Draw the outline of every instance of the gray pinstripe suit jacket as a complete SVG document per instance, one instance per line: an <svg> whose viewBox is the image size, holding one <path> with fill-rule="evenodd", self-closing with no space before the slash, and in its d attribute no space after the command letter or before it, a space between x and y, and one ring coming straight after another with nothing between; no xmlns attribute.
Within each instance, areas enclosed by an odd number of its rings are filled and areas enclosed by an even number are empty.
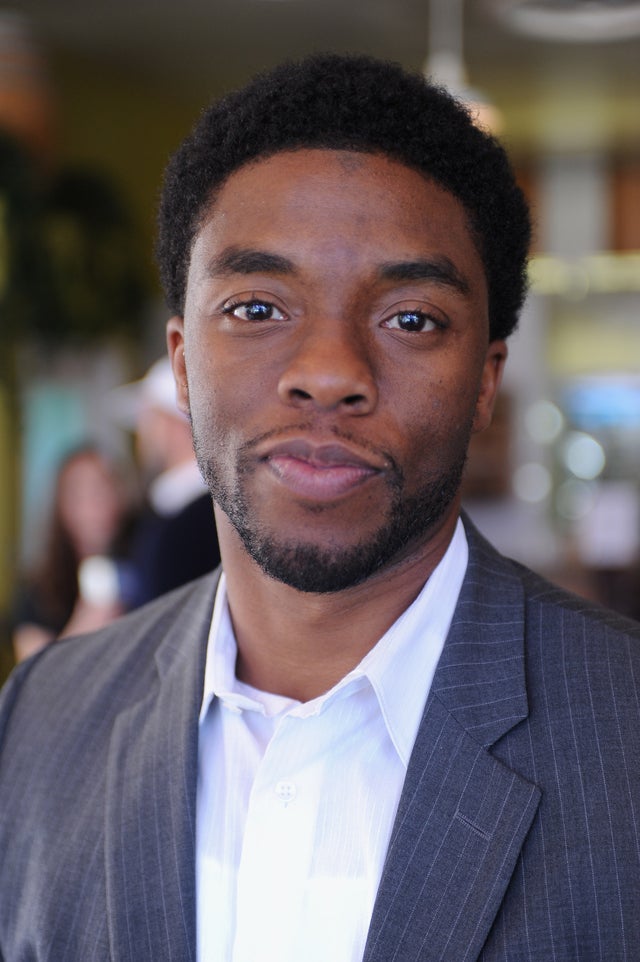
<svg viewBox="0 0 640 962"><path fill-rule="evenodd" d="M365 962L471 962L532 962L640 959L640 628L572 598L498 555L468 526L470 565L413 752L369 932ZM163 962L195 959L194 834L198 712L214 583L210 577L173 593L93 636L59 643L15 672L0 700L0 955L5 962Z"/></svg>

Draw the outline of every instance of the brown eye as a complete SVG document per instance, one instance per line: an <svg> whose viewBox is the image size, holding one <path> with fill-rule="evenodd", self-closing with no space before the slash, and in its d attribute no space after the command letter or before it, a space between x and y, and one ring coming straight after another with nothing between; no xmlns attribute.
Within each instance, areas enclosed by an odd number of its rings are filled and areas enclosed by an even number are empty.
<svg viewBox="0 0 640 962"><path fill-rule="evenodd" d="M422 332L426 330L431 330L438 326L434 320L430 316L419 310L399 311L385 322L385 326L392 329L408 332Z"/></svg>
<svg viewBox="0 0 640 962"><path fill-rule="evenodd" d="M253 300L233 303L225 308L223 312L243 320L254 322L261 322L273 320L284 320L284 314L270 302L255 299Z"/></svg>

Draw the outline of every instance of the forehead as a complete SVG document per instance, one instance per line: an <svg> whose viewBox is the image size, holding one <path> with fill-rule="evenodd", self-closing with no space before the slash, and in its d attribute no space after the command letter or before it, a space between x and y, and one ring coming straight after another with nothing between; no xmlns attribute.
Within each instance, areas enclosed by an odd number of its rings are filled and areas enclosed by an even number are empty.
<svg viewBox="0 0 640 962"><path fill-rule="evenodd" d="M214 248L247 244L278 248L291 254L313 251L327 259L380 261L434 251L464 264L467 271L485 276L465 209L458 199L423 174L385 155L338 150L303 149L283 152L244 165L228 177L210 205L194 242L192 265Z"/></svg>

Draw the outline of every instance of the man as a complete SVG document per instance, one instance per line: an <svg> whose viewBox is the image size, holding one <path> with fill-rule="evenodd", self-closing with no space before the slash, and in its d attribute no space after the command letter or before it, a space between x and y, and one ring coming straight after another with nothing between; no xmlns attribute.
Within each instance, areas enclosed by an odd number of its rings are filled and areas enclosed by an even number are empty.
<svg viewBox="0 0 640 962"><path fill-rule="evenodd" d="M171 310L167 338L181 407L191 418L199 464L214 499L224 574L182 588L98 634L60 644L17 672L3 694L0 752L0 952L5 960L312 960L384 962L632 959L640 946L638 807L639 790L638 627L569 596L496 553L460 515L459 486L469 436L489 424L511 331L522 303L529 222L503 152L444 92L388 64L327 55L279 68L211 107L169 166L161 210L159 258Z"/></svg>
<svg viewBox="0 0 640 962"><path fill-rule="evenodd" d="M147 504L134 527L130 552L132 575L128 601L130 607L136 607L215 568L220 561L215 522L211 508L211 500L196 463L188 418L176 407L176 389L169 359L163 356L152 365L141 380L115 389L110 398L112 413L134 431L138 462L147 485Z"/></svg>

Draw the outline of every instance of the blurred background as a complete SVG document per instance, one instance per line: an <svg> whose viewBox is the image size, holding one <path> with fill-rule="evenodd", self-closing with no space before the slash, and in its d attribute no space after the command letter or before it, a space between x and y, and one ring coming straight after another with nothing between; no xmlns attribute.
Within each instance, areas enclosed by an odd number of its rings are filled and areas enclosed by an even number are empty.
<svg viewBox="0 0 640 962"><path fill-rule="evenodd" d="M123 461L133 459L132 438L110 414L111 389L142 374L163 351L165 313L153 263L155 205L166 160L208 101L282 59L320 50L371 53L432 74L471 102L479 117L503 138L533 209L536 231L530 298L514 339L495 425L473 444L466 485L466 504L473 518L499 548L578 592L640 618L640 2L630 0L245 0L25 0L6 5L0 0L0 640L8 639L17 580L39 551L60 461L73 448L90 441Z"/></svg>

